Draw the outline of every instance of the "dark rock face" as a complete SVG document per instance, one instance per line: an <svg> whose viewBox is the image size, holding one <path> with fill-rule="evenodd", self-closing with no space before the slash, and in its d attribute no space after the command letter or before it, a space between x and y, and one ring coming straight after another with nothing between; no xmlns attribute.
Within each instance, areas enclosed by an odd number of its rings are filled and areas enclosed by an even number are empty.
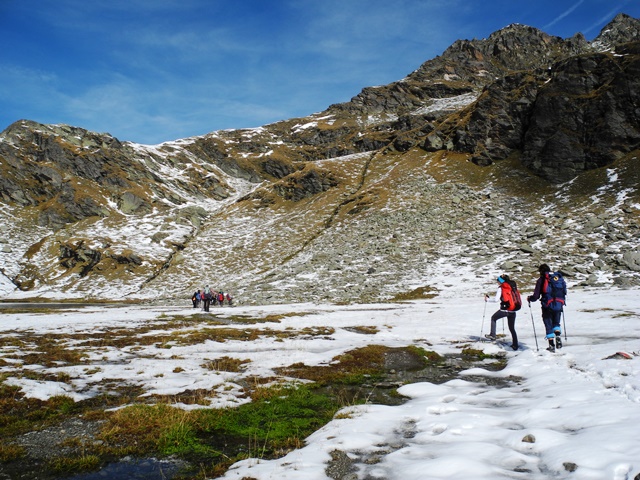
<svg viewBox="0 0 640 480"><path fill-rule="evenodd" d="M597 54L574 57L558 64L549 83L541 87L530 116L530 125L524 139L522 162L537 174L552 181L567 181L583 171L608 165L616 159L640 146L640 42L619 49L615 54Z"/></svg>
<svg viewBox="0 0 640 480"><path fill-rule="evenodd" d="M274 186L275 191L286 200L299 201L325 191L339 184L330 173L313 169L294 175L290 175L282 182Z"/></svg>
<svg viewBox="0 0 640 480"><path fill-rule="evenodd" d="M275 159L270 158L262 163L262 167L265 172L270 175L278 179L283 178L293 173L295 169L292 164L282 161Z"/></svg>
<svg viewBox="0 0 640 480"><path fill-rule="evenodd" d="M435 133L426 138L425 149L429 150L445 148L472 154L472 160L479 165L487 165L507 157L514 152L521 152L521 162L536 174L554 183L567 181L584 171L605 166L640 146L640 75L640 43L632 43L617 47L615 53L594 53L575 56L555 64L551 69L519 72L505 76L486 87L478 99L458 121L442 123Z"/></svg>
<svg viewBox="0 0 640 480"><path fill-rule="evenodd" d="M440 137L450 138L452 142L449 149L472 154L474 163L485 166L507 157L514 150L521 149L540 82L539 78L527 72L519 72L504 77L487 87L477 101L469 110L469 118L464 120L464 124L456 123L440 134Z"/></svg>
<svg viewBox="0 0 640 480"><path fill-rule="evenodd" d="M60 245L60 265L67 269L71 269L77 266L80 266L80 270L79 275L82 277L87 275L100 261L102 257L101 252L90 248L84 247L83 242L80 242L76 245Z"/></svg>

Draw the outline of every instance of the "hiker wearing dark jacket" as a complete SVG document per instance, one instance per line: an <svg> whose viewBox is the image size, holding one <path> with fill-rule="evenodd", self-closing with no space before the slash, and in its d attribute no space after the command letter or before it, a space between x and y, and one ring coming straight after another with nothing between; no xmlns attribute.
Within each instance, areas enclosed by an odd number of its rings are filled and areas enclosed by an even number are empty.
<svg viewBox="0 0 640 480"><path fill-rule="evenodd" d="M498 288L495 296L492 300L488 295L485 294L485 302L500 303L500 309L493 314L491 318L491 328L490 333L485 336L492 340L496 340L496 328L497 320L507 317L508 327L512 337L512 343L511 348L514 350L518 350L518 340L515 328L516 312L507 310L507 306L502 296L502 284L505 282L510 280L507 275L502 275L497 278L498 284Z"/></svg>
<svg viewBox="0 0 640 480"><path fill-rule="evenodd" d="M209 309L212 297L211 288L210 290L209 285L206 285L203 291L203 309L205 312L209 312Z"/></svg>
<svg viewBox="0 0 640 480"><path fill-rule="evenodd" d="M198 289L195 293L194 291L193 297L192 295L193 308L195 308L198 306L199 300L200 292Z"/></svg>
<svg viewBox="0 0 640 480"><path fill-rule="evenodd" d="M561 319L562 311L554 311L548 307L548 303L549 297L546 291L546 285L549 279L550 267L546 264L541 264L538 269L540 276L537 281L533 294L527 298L527 302L536 302L539 298L541 302L542 318L545 327L546 337L549 343L548 350L553 352L557 349L562 348L561 331Z"/></svg>

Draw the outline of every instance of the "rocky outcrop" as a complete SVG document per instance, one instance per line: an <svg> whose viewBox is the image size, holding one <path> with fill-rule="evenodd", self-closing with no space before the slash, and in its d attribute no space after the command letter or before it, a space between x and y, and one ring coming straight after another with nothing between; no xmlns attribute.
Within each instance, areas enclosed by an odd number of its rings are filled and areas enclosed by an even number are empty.
<svg viewBox="0 0 640 480"><path fill-rule="evenodd" d="M284 199L296 202L328 190L339 184L330 172L317 170L312 168L305 171L290 175L280 182L274 185L274 190Z"/></svg>
<svg viewBox="0 0 640 480"><path fill-rule="evenodd" d="M522 149L522 162L537 174L552 181L559 182L571 179L583 171L605 166L640 146L640 42L619 47L614 54L593 54L574 57L556 65L551 75L551 80L540 88L530 115Z"/></svg>
<svg viewBox="0 0 640 480"><path fill-rule="evenodd" d="M567 181L584 171L605 166L640 146L640 115L636 106L640 104L640 43L632 43L617 47L615 53L594 53L575 56L553 65L551 69L532 72L520 72L505 76L485 88L478 100L466 111L442 123L427 139L423 148L429 151L442 148L471 154L474 162L485 166L516 153L520 154L522 163L539 176L556 183Z"/></svg>
<svg viewBox="0 0 640 480"><path fill-rule="evenodd" d="M0 196L6 203L37 208L36 224L58 230L66 225L91 217L108 217L114 209L113 205L123 213L147 214L154 208L163 209L165 204L182 204L187 196L223 199L229 196L231 190L209 166L205 156L204 165L192 166L182 153L173 158L157 155L143 155L130 145L107 134L100 134L65 125L43 125L28 121L18 121L3 132L0 144L0 168L2 175L0 179ZM175 163L184 162L183 173L186 177L166 177L158 171L176 168Z"/></svg>
<svg viewBox="0 0 640 480"><path fill-rule="evenodd" d="M558 60L586 52L590 49L589 43L579 34L569 39L551 36L537 29L519 24L515 24L504 28L481 40L458 40L440 56L426 62L404 79L385 86L365 88L347 103L330 106L329 112L340 110L355 114L401 114L418 109L429 100L456 96L465 94L491 84L496 79L516 71L546 68Z"/></svg>
<svg viewBox="0 0 640 480"><path fill-rule="evenodd" d="M636 19L623 13L619 13L609 24L607 24L602 30L596 39L592 43L592 47L599 51L610 51L614 49L616 45L635 42L640 38L640 22Z"/></svg>
<svg viewBox="0 0 640 480"><path fill-rule="evenodd" d="M102 253L98 250L84 246L84 242L81 241L74 245L66 244L60 246L60 265L67 269L73 269L80 265L79 275L82 277L86 276L102 259Z"/></svg>
<svg viewBox="0 0 640 480"><path fill-rule="evenodd" d="M486 87L476 102L465 111L446 120L427 139L426 150L443 149L452 150L471 154L474 163L484 166L490 165L495 161L507 158L513 151L522 149L525 135L527 130L539 87L545 81L542 75L535 75L525 71L505 76Z"/></svg>
<svg viewBox="0 0 640 480"><path fill-rule="evenodd" d="M359 113L398 113L415 109L429 98L459 94L483 86L483 92L469 109L440 121L424 119L425 124L413 127L422 131L422 146L426 151L448 150L470 154L476 164L486 166L516 153L532 172L553 182L566 181L587 170L607 165L638 147L639 124L634 105L638 105L637 43L621 44L638 38L640 22L626 15L618 15L591 44L580 33L568 39L550 36L534 28L513 24L482 40L459 40L447 49L442 56L427 62L401 82L373 89L366 89L348 103L331 107ZM404 152L416 144L416 135L402 134L394 138L394 148ZM429 84L419 89L414 86L422 82ZM606 55L597 51L616 49Z"/></svg>

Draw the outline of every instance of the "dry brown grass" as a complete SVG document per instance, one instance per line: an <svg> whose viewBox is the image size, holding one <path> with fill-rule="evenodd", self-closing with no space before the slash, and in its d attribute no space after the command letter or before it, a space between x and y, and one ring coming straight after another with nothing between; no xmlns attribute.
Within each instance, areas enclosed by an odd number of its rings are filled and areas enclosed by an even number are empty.
<svg viewBox="0 0 640 480"><path fill-rule="evenodd" d="M220 358L212 360L204 364L203 367L213 371L222 371L236 373L243 371L245 366L250 363L250 360L242 360L225 356Z"/></svg>

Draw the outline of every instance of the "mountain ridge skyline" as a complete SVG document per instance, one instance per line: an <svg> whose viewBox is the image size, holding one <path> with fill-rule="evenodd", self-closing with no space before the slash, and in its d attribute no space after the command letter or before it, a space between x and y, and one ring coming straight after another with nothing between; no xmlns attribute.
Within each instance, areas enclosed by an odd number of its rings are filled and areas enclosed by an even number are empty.
<svg viewBox="0 0 640 480"><path fill-rule="evenodd" d="M481 38L511 23L530 25L565 39L580 31L590 38L620 10L639 18L640 7L626 0L613 7L597 0L581 0L566 6L551 2L547 5L514 7L499 0L478 6L462 4L445 6L435 2L368 2L365 9L359 0L338 6L332 1L313 7L293 2L244 2L242 6L222 2L214 8L198 0L179 5L152 6L134 2L95 6L73 0L63 0L51 11L45 4L30 9L30 1L6 6L0 13L0 36L11 48L0 61L0 100L5 105L0 115L0 129L22 118L42 123L76 125L97 132L107 132L120 139L145 144L154 144L231 128L251 128L320 111L331 104L347 101L367 85L384 85L402 78L426 60L442 53L454 40Z"/></svg>

